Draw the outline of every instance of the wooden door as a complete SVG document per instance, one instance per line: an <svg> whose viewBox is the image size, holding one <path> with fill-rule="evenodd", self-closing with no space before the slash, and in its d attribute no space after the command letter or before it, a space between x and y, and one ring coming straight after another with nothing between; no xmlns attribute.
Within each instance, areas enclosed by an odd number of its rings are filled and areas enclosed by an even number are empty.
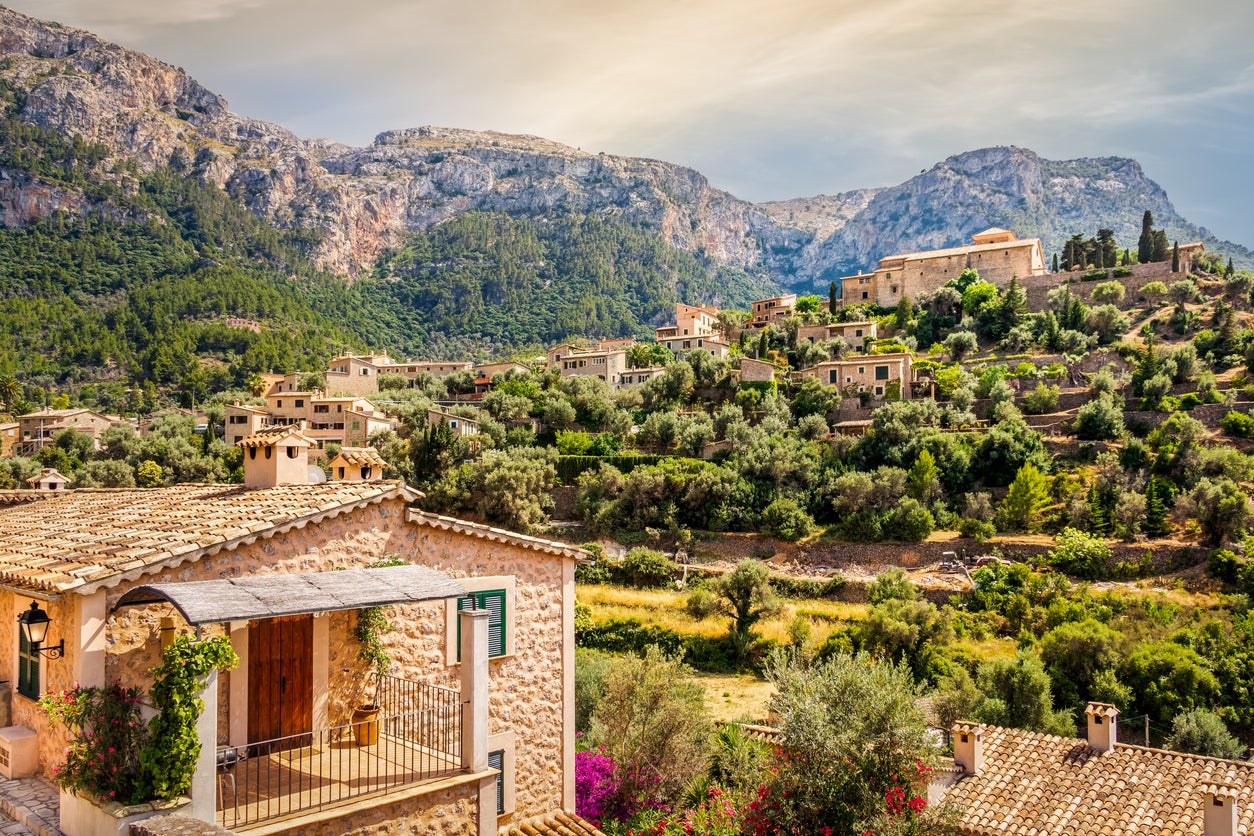
<svg viewBox="0 0 1254 836"><path fill-rule="evenodd" d="M250 743L312 732L312 614L251 621L249 625L249 680L248 737ZM291 745L304 745L300 740L292 740Z"/></svg>

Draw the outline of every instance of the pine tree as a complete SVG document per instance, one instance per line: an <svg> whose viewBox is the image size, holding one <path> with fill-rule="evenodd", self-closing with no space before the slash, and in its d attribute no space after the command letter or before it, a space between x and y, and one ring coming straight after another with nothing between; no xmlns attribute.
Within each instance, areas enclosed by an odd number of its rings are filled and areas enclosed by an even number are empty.
<svg viewBox="0 0 1254 836"><path fill-rule="evenodd" d="M1049 505L1049 494L1046 479L1034 465L1029 463L1019 469L999 509L1000 527L1004 530L1031 532L1038 527L1042 511Z"/></svg>
<svg viewBox="0 0 1254 836"><path fill-rule="evenodd" d="M1153 261L1153 237L1152 233L1153 217L1151 211L1147 209L1144 213L1141 232L1138 241L1138 263L1148 263Z"/></svg>
<svg viewBox="0 0 1254 836"><path fill-rule="evenodd" d="M832 280L829 285L829 298L828 302L829 314L834 317L836 315L837 307L837 285L835 280Z"/></svg>
<svg viewBox="0 0 1254 836"><path fill-rule="evenodd" d="M1180 261L1178 241L1173 243L1172 258L1172 272L1177 274L1180 270Z"/></svg>

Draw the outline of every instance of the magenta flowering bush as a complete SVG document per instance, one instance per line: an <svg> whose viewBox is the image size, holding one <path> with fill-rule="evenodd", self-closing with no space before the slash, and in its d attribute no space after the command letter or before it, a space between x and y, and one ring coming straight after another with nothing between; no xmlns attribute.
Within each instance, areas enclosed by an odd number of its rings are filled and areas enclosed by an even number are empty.
<svg viewBox="0 0 1254 836"><path fill-rule="evenodd" d="M599 828L604 815L616 812L609 809L614 803L619 790L617 778L617 765L612 757L604 753L604 746L594 750L576 751L575 769L576 813Z"/></svg>
<svg viewBox="0 0 1254 836"><path fill-rule="evenodd" d="M40 707L54 723L63 725L71 732L71 744L67 747L65 764L52 768L62 789L102 802L115 801L125 804L133 803L142 792L139 753L147 738L147 730L140 718L139 690L114 684L106 687L76 688L45 694L39 701Z"/></svg>

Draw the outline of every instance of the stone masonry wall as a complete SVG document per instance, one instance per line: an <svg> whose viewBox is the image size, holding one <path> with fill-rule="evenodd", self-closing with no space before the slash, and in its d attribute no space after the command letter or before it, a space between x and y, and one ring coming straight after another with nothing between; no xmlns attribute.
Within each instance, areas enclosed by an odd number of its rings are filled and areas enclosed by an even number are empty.
<svg viewBox="0 0 1254 836"><path fill-rule="evenodd" d="M148 686L150 669L159 661L160 617L172 614L182 630L190 630L168 606L131 607L113 613L113 607L125 591L139 584L204 580L264 574L325 571L363 565L391 552L459 578L475 576L515 576L515 598L507 604L513 611L515 654L490 661L490 734L515 733L515 816L518 820L561 808L563 779L563 561L568 558L406 522L404 502L397 500L366 507L227 552L179 566L108 590L106 681ZM458 689L459 667L447 661L446 602L431 603L391 607L389 617L393 631L382 638L393 660L389 673L398 677ZM366 672L353 631L356 612L329 615L328 725L342 725L361 695ZM219 741L227 740L230 678L240 671L220 676ZM62 742L44 746L44 769L60 760ZM19 697L15 701L15 720L36 727L26 706L18 718ZM49 687L69 687L72 683L53 678ZM68 614L54 609L50 611L57 623Z"/></svg>
<svg viewBox="0 0 1254 836"><path fill-rule="evenodd" d="M402 801L374 806L313 824L305 823L287 832L294 836L380 836L396 834L408 834L412 836L472 836L476 833L477 809L473 785L464 785Z"/></svg>

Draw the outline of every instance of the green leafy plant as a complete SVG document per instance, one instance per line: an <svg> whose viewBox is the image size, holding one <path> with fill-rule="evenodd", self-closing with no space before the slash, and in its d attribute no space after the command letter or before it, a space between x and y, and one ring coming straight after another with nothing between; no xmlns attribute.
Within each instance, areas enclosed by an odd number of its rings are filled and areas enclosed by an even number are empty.
<svg viewBox="0 0 1254 836"><path fill-rule="evenodd" d="M382 644L382 636L392 631L392 627L387 618L387 607L377 606L362 608L358 613L355 635L360 645L360 658L364 661L379 675L386 674L392 659ZM390 554L379 558L369 564L368 569L407 565L405 560L394 554Z"/></svg>
<svg viewBox="0 0 1254 836"><path fill-rule="evenodd" d="M152 670L154 680L149 693L152 704L160 712L149 724L149 740L138 753L142 773L141 788L144 798L173 799L188 793L201 749L195 725L204 709L204 701L198 695L205 685L205 678L215 669L232 670L239 660L227 637L220 635L194 643L187 635L180 635L162 651L162 664Z"/></svg>

